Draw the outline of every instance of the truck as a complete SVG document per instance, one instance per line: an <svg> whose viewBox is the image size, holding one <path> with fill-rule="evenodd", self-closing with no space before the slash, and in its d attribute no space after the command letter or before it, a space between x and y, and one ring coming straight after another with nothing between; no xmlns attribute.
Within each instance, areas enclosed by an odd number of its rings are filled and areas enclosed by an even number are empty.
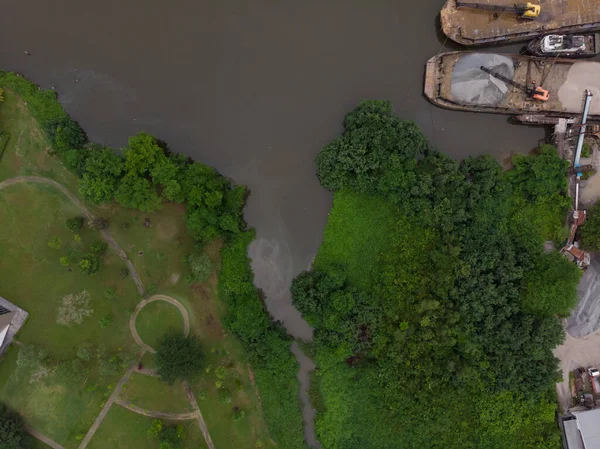
<svg viewBox="0 0 600 449"><path fill-rule="evenodd" d="M595 395L596 394L600 394L600 372L597 368L591 367L589 368L588 369L588 373L592 387Z"/></svg>

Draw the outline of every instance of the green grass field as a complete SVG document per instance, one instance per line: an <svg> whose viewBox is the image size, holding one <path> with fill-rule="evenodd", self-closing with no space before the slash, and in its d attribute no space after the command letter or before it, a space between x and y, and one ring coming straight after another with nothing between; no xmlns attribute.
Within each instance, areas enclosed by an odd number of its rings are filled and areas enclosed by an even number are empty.
<svg viewBox="0 0 600 449"><path fill-rule="evenodd" d="M139 313L136 319L136 327L140 336L145 343L151 347L157 348L162 337L168 333L179 332L183 332L184 326L183 317L176 307L164 301L154 301L146 305Z"/></svg>
<svg viewBox="0 0 600 449"><path fill-rule="evenodd" d="M147 431L150 427L153 420L152 418L140 415L125 409L119 406L113 406L110 410L102 424L88 446L89 449L159 449L159 440L151 438L147 435ZM165 422L166 425L175 425L179 424L183 425L186 431L186 435L182 445L182 449L205 449L206 445L199 427L196 420L188 420L174 423L169 422Z"/></svg>
<svg viewBox="0 0 600 449"><path fill-rule="evenodd" d="M387 245L389 233L396 223L399 217L396 208L390 203L383 199L346 191L335 192L333 207L330 213L324 233L323 242L314 261L314 268L325 268L334 265L343 265L350 279L358 284L363 283L370 279L370 274L368 270L372 267L379 253Z"/></svg>
<svg viewBox="0 0 600 449"><path fill-rule="evenodd" d="M133 374L124 391L121 395L121 398L129 403L145 409L158 411L168 413L181 413L192 412L193 410L182 382L177 382L172 385L169 385L158 378L140 374Z"/></svg>

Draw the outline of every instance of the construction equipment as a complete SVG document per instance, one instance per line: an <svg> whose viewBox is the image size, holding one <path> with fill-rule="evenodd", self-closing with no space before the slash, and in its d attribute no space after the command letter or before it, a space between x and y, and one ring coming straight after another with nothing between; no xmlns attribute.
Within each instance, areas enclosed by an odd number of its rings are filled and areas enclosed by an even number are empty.
<svg viewBox="0 0 600 449"><path fill-rule="evenodd" d="M532 20L536 18L540 15L541 9L540 5L535 5L529 2L524 5L515 4L511 6L505 5L497 5L485 3L473 2L468 2L457 0L456 5L457 9L464 8L478 9L490 11L497 13L509 13L516 14L518 18Z"/></svg>
<svg viewBox="0 0 600 449"><path fill-rule="evenodd" d="M539 86L535 86L532 88L517 82L499 73L485 67L484 65L479 68L493 77L524 91L532 98L539 101L548 101L549 97L549 91Z"/></svg>

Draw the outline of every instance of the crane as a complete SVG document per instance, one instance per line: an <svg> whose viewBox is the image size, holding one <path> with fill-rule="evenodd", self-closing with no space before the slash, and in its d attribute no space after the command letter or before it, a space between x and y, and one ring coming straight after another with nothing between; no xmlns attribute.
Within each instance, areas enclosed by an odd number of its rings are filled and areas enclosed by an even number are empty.
<svg viewBox="0 0 600 449"><path fill-rule="evenodd" d="M532 98L539 101L548 101L549 97L549 91L539 86L536 86L532 88L517 82L501 74L483 66L481 66L480 69L485 72L494 77L504 82L520 89L524 91Z"/></svg>
<svg viewBox="0 0 600 449"><path fill-rule="evenodd" d="M536 5L528 2L524 5L515 4L511 6L507 5L495 5L486 3L472 2L468 2L457 0L456 5L457 9L462 8L460 7L467 8L478 9L492 11L499 13L512 13L516 14L518 18L531 20L536 18L540 15L541 9L540 5Z"/></svg>

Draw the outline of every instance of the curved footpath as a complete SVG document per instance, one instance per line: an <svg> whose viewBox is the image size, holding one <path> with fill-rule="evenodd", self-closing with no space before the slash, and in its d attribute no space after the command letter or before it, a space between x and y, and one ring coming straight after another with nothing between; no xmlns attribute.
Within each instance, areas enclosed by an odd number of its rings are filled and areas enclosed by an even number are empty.
<svg viewBox="0 0 600 449"><path fill-rule="evenodd" d="M155 353L155 349L144 343L139 334L136 327L136 320L139 313L147 304L157 301L163 301L171 304L176 307L177 307L183 318L184 322L184 335L189 337L190 327L190 321L187 309L177 300L169 296L158 294L139 302L134 312L130 318L129 327L132 335L137 344L148 352Z"/></svg>
<svg viewBox="0 0 600 449"><path fill-rule="evenodd" d="M146 305L151 302L160 300L168 302L178 308L184 319L184 335L189 335L190 328L189 315L184 306L174 298L163 295L155 295L139 302L129 324L130 330L135 341L142 349L139 355L119 381L94 422L80 443L78 449L85 449L104 419L111 407L115 403L137 413L164 419L197 419L209 449L215 449L209 433L196 400L187 382L184 383L191 404L195 411L190 413L180 414L171 414L154 411L146 411L136 406L126 403L119 399L123 387L129 380L133 372L154 376L158 374L153 370L137 370L138 363L147 351L155 353L154 349L144 343L139 336L135 327L135 319L140 310ZM57 181L47 178L36 176L18 176L0 182L0 190L13 185L23 183L33 183L53 186L70 199L75 206L91 221L96 218L79 198ZM112 236L108 230L104 229L99 231L103 237L112 248L116 250L120 257L126 264L139 292L140 296L144 295L145 289L135 267L125 252ZM27 429L31 435L55 449L63 449L65 448L29 426Z"/></svg>

